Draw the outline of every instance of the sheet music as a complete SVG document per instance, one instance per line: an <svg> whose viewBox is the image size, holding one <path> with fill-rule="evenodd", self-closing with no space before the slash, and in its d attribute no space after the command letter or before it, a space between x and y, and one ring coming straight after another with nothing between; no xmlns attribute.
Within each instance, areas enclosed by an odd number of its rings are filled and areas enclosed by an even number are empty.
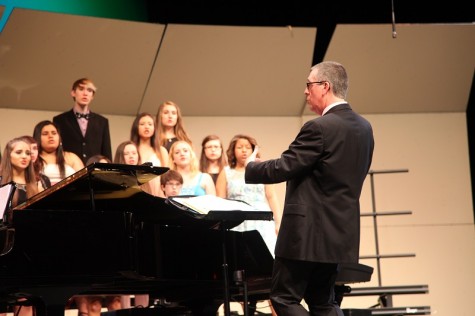
<svg viewBox="0 0 475 316"><path fill-rule="evenodd" d="M169 198L178 203L191 209L201 214L207 214L211 211L259 211L259 210L248 204L242 201L237 200L233 200L221 198L214 195L202 195L204 196L182 197L177 196Z"/></svg>

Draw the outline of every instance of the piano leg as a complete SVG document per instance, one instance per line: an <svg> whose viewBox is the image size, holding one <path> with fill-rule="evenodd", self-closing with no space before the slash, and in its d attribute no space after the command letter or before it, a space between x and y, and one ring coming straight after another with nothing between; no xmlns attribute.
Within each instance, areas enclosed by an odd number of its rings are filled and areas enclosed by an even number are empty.
<svg viewBox="0 0 475 316"><path fill-rule="evenodd" d="M45 314L39 313L37 311L36 316L57 316L64 315L65 311L65 305L49 305L45 308Z"/></svg>
<svg viewBox="0 0 475 316"><path fill-rule="evenodd" d="M249 302L248 307L248 311L249 315L254 315L257 309L257 301L253 300Z"/></svg>
<svg viewBox="0 0 475 316"><path fill-rule="evenodd" d="M224 222L221 222L222 240L222 248L223 266L223 270L224 292L224 314L225 316L229 316L230 314L230 294L229 289L228 268L227 259L226 252L227 254L226 243L226 228Z"/></svg>

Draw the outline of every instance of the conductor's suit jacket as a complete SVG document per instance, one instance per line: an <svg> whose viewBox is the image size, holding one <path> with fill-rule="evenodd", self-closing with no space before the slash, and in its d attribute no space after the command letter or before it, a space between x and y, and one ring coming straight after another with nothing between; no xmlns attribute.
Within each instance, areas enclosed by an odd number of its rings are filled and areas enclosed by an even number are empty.
<svg viewBox="0 0 475 316"><path fill-rule="evenodd" d="M372 128L368 121L353 111L348 103L333 106L325 115L306 122L287 150L283 152L280 158L261 162L251 162L246 166L245 177L247 183L277 183L287 181L283 216L277 241L275 255L283 258L316 262L341 263L358 261L360 237L360 207L359 200L363 184L371 165L374 143Z"/></svg>

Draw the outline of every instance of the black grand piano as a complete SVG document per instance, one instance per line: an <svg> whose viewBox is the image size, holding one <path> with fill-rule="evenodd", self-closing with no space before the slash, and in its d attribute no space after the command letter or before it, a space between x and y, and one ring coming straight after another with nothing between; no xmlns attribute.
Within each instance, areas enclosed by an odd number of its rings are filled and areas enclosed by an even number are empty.
<svg viewBox="0 0 475 316"><path fill-rule="evenodd" d="M215 315L220 305L224 304L225 315L229 315L229 301L249 302L268 299L273 259L258 231L238 232L228 230L246 220L272 220L272 214L268 212L234 210L222 211L218 210L203 214L176 205L169 200L152 196L140 190L140 185L167 171L169 168L94 163L12 209L10 220L0 224L0 313L11 305L35 305L37 316L63 316L66 303L74 295L109 294L149 294L151 300L174 303L155 310L156 315ZM340 284L369 281L373 269L362 265L345 267Z"/></svg>

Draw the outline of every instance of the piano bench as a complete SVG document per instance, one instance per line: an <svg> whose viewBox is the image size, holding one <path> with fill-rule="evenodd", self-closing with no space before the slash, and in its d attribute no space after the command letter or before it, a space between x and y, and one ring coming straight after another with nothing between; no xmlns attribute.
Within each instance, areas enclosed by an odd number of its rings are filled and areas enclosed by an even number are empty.
<svg viewBox="0 0 475 316"><path fill-rule="evenodd" d="M372 316L372 313L370 309L353 309L349 308L351 309L342 309L344 316Z"/></svg>

